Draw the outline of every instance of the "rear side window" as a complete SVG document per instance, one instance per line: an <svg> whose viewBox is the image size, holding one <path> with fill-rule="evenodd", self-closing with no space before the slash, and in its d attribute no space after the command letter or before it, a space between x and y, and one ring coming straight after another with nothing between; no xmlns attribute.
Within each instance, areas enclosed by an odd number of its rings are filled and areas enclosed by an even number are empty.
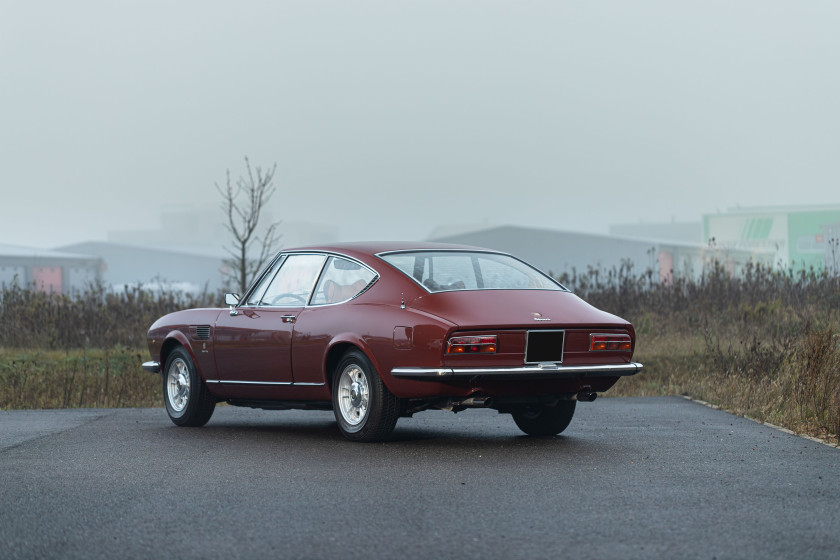
<svg viewBox="0 0 840 560"><path fill-rule="evenodd" d="M376 277L375 273L366 267L351 260L338 257L331 257L326 266L313 295L310 305L320 305L338 303L352 299L364 291L373 281Z"/></svg>
<svg viewBox="0 0 840 560"><path fill-rule="evenodd" d="M501 254L465 251L412 251L408 252L386 253L378 256L415 280L431 292L466 290L490 290L507 289L530 290L566 290L563 286L535 268L508 255Z"/></svg>

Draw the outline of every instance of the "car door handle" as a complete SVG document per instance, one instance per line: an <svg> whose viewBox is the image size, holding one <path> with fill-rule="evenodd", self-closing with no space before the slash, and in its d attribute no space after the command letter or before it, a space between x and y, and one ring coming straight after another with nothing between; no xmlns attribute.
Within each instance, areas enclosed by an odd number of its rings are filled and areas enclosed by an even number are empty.
<svg viewBox="0 0 840 560"><path fill-rule="evenodd" d="M297 316L293 315L284 315L280 317L282 322L287 323L294 323Z"/></svg>

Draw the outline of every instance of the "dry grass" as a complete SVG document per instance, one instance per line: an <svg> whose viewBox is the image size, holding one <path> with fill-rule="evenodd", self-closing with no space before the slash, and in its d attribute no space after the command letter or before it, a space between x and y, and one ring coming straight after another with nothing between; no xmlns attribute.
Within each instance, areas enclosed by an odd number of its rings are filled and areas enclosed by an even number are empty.
<svg viewBox="0 0 840 560"><path fill-rule="evenodd" d="M814 271L780 273L754 265L740 278L730 278L718 263L712 263L698 281L678 280L668 284L654 283L651 272L635 275L629 265L607 271L593 270L560 278L586 301L629 319L638 331L636 359L646 365L642 374L621 380L608 396L685 395L719 405L727 410L837 442L840 431L840 277ZM195 299L175 293L153 293L137 288L113 295L96 286L74 298L50 295L14 286L0 289L0 408L160 406L159 377L142 371L139 364L146 359L145 333L152 321L166 313L187 307L219 305L219 295L209 294Z"/></svg>
<svg viewBox="0 0 840 560"><path fill-rule="evenodd" d="M719 262L711 261L698 280L679 278L669 283L655 283L652 271L636 274L629 263L610 270L591 270L564 276L559 279L590 303L625 317L635 325L638 334L636 359L646 365L639 376L621 380L607 395L684 395L718 405L729 411L837 442L840 423L840 276L819 269L776 271L760 265L748 265L741 277L731 278Z"/></svg>
<svg viewBox="0 0 840 560"><path fill-rule="evenodd" d="M34 409L92 407L97 408L162 406L160 377L146 372L138 366L146 358L147 351L117 347L109 350L79 350L65 351L0 349L0 409Z"/></svg>
<svg viewBox="0 0 840 560"><path fill-rule="evenodd" d="M98 285L91 286L86 290L73 296L47 293L13 284L0 287L0 340L4 348L27 348L71 350L89 347L106 348L118 346L145 348L147 330L153 321L167 313L185 308L221 306L220 294L203 294L195 296L176 291L149 291L140 286L127 288L119 292L111 292Z"/></svg>
<svg viewBox="0 0 840 560"><path fill-rule="evenodd" d="M739 336L725 333L731 325L719 323L695 334L675 333L658 333L640 338L635 358L646 366L640 375L621 380L607 395L624 396L684 395L711 403L731 412L785 427L796 432L819 437L840 444L840 329L835 325L805 326L785 337L758 334L743 326Z"/></svg>

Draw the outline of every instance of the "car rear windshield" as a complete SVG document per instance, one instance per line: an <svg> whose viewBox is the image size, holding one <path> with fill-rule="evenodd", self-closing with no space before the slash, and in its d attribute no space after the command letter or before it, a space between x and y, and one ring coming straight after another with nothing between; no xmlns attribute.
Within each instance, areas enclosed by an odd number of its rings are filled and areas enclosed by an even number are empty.
<svg viewBox="0 0 840 560"><path fill-rule="evenodd" d="M378 255L384 260L418 282L431 292L463 290L494 290L505 289L528 290L566 290L563 286L538 270L515 258L508 255L486 252L454 251L411 251L388 253Z"/></svg>

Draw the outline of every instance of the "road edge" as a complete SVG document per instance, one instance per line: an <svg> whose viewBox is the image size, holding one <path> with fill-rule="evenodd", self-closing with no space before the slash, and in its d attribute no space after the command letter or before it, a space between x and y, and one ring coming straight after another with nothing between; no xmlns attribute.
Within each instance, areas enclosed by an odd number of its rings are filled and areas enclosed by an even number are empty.
<svg viewBox="0 0 840 560"><path fill-rule="evenodd" d="M836 449L840 449L840 444L836 444L823 439L805 434L795 432L787 428L780 426L751 417L747 415L739 415L735 415L787 434L792 435ZM734 414L722 407L705 401L693 398L687 395L680 395L682 398L713 409L720 410Z"/></svg>

